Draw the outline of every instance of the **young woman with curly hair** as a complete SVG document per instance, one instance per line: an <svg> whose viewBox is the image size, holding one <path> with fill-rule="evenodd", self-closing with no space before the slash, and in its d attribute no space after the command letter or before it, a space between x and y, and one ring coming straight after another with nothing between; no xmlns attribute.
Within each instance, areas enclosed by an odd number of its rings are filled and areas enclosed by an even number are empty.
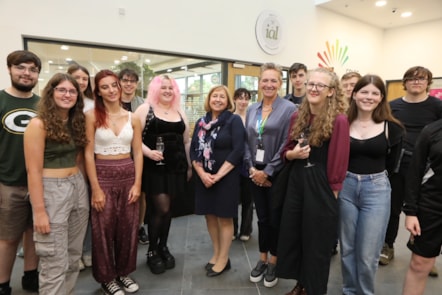
<svg viewBox="0 0 442 295"><path fill-rule="evenodd" d="M342 94L339 79L336 74L324 68L319 68L309 72L306 87L307 91L306 98L301 105L298 112L294 113L291 119L289 135L281 154L284 161L292 161L290 169L280 225L278 252L277 276L282 278L298 280L294 289L286 294L308 294L313 295L326 294L331 254L330 250L335 243L338 221L338 207L337 198L347 171L349 152L349 125L346 115L347 103Z"/></svg>
<svg viewBox="0 0 442 295"><path fill-rule="evenodd" d="M85 118L83 112L83 97L78 84L70 75L58 73L51 78L45 88L38 105L38 115L31 120L24 134L24 148L30 195L33 213L34 227L34 236L36 252L40 259L39 294L72 294L79 271L79 261L89 214L89 202L85 180L80 170L82 166L82 152L87 142L85 134Z"/></svg>

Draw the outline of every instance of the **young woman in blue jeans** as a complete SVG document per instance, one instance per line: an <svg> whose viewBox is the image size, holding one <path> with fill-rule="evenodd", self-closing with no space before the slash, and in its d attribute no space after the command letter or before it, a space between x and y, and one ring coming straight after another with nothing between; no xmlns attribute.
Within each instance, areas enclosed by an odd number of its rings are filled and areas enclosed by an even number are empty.
<svg viewBox="0 0 442 295"><path fill-rule="evenodd" d="M374 294L374 282L380 253L383 243L390 211L390 194L391 190L388 175L393 173L398 162L401 148L403 129L400 123L392 115L386 97L385 86L382 79L375 75L366 75L357 82L352 93L348 117L350 125L350 152L349 165L346 178L339 196L341 258L343 281L343 294Z"/></svg>

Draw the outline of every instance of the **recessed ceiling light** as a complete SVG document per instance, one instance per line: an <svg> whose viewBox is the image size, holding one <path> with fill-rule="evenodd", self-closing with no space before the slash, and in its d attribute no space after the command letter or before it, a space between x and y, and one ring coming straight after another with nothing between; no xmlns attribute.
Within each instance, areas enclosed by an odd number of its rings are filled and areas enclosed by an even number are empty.
<svg viewBox="0 0 442 295"><path fill-rule="evenodd" d="M59 48L62 50L69 50L69 46L65 45L63 45Z"/></svg>
<svg viewBox="0 0 442 295"><path fill-rule="evenodd" d="M387 1L376 1L375 6L380 7L385 6L387 3Z"/></svg>
<svg viewBox="0 0 442 295"><path fill-rule="evenodd" d="M65 61L67 62L71 62L72 60L72 58L66 58Z"/></svg>
<svg viewBox="0 0 442 295"><path fill-rule="evenodd" d="M128 57L127 56L123 56L122 55L121 60L124 61L128 60Z"/></svg>
<svg viewBox="0 0 442 295"><path fill-rule="evenodd" d="M145 59L145 60L146 63L150 63L152 61L149 59Z"/></svg>
<svg viewBox="0 0 442 295"><path fill-rule="evenodd" d="M170 72L168 73L172 72L172 69L168 68L170 69L167 69L167 72Z"/></svg>
<svg viewBox="0 0 442 295"><path fill-rule="evenodd" d="M412 14L412 12L406 11L408 12L403 12L401 15L401 17L406 18L411 16Z"/></svg>
<svg viewBox="0 0 442 295"><path fill-rule="evenodd" d="M118 60L114 60L114 64L119 64L121 62Z"/></svg>

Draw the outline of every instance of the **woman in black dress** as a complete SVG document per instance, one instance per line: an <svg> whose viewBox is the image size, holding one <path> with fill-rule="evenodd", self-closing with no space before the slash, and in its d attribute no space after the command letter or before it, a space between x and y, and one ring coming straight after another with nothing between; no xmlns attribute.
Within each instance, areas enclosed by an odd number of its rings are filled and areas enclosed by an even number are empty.
<svg viewBox="0 0 442 295"><path fill-rule="evenodd" d="M184 113L180 108L180 95L178 86L172 78L164 75L155 77L150 84L146 103L140 106L135 113L140 119L142 123L144 164L142 188L146 195L147 203L147 217L149 244L147 263L153 274L163 273L167 269L175 268L175 259L168 250L167 243L172 217L176 215L173 209L176 202L185 196L186 181L191 177L191 170L188 154L188 149L190 142L188 123ZM159 150L159 142L162 141L163 151Z"/></svg>
<svg viewBox="0 0 442 295"><path fill-rule="evenodd" d="M212 88L209 93L204 104L207 114L196 122L191 144L190 153L192 164L197 174L195 188L196 196L195 213L206 216L207 227L212 241L214 254L206 266L207 276L211 277L219 275L230 268L229 251L231 245L233 232L233 218L237 216L237 209L239 197L240 166L244 152L245 130L241 118L237 115L233 114L234 104L227 88L223 84Z"/></svg>

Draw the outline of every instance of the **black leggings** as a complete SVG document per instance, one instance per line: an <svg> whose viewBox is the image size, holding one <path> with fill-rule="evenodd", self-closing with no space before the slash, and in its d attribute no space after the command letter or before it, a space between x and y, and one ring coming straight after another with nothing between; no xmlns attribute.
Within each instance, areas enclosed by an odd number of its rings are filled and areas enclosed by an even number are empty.
<svg viewBox="0 0 442 295"><path fill-rule="evenodd" d="M148 225L149 245L149 251L153 251L168 245L167 243L171 222L171 196L167 194L158 194L153 196L147 196L147 221Z"/></svg>

